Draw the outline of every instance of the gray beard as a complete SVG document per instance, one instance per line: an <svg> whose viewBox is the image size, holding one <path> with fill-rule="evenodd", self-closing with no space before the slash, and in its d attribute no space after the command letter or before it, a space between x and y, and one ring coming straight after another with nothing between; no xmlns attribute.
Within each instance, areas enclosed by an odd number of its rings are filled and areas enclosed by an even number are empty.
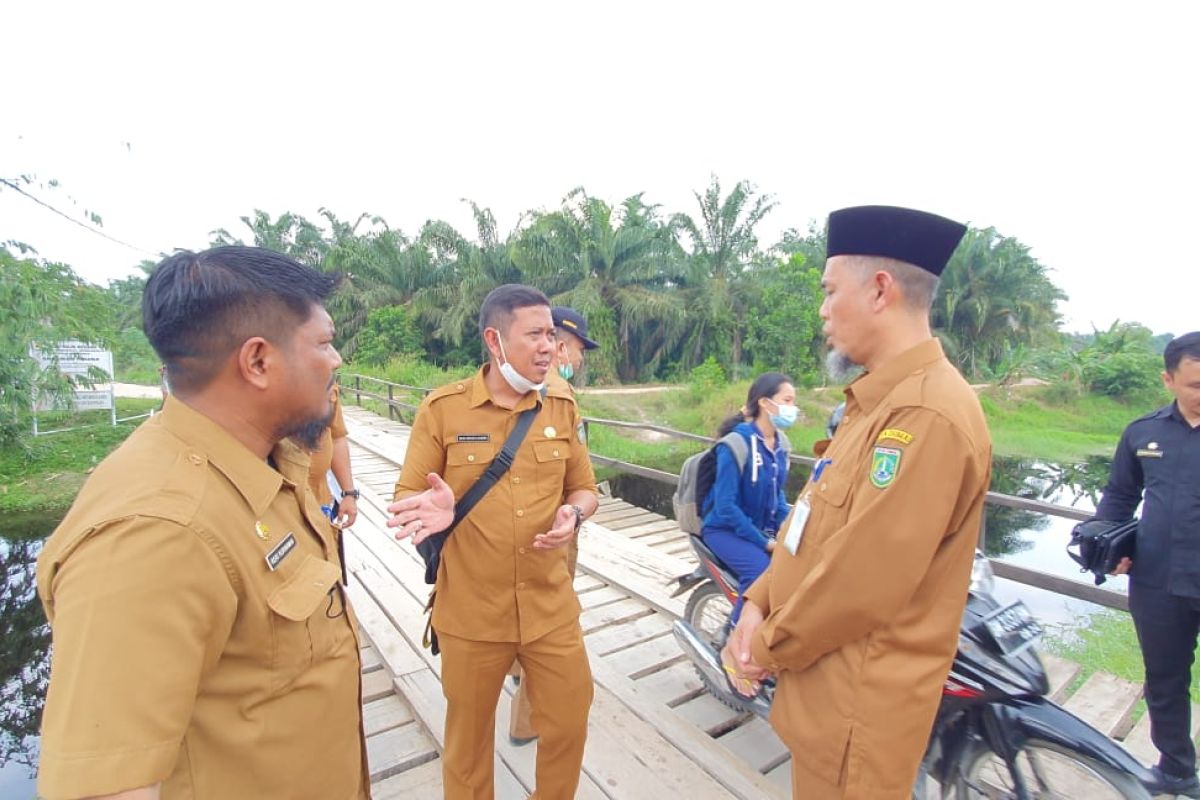
<svg viewBox="0 0 1200 800"><path fill-rule="evenodd" d="M837 350L830 350L827 354L825 360L825 372L834 383L847 384L863 372L862 366L852 361L849 357Z"/></svg>

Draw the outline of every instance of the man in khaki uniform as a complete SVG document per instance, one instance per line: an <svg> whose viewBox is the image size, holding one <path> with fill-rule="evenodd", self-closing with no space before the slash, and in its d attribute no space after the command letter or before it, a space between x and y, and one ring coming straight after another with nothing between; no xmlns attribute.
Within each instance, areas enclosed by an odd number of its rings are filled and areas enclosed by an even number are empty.
<svg viewBox="0 0 1200 800"><path fill-rule="evenodd" d="M357 503L360 493L354 486L349 449L348 434L342 413L339 388L335 386L333 391L334 411L329 427L322 435L317 448L310 453L309 485L323 510L329 509L331 518L338 529L351 527L357 519ZM341 498L335 503L328 484L327 473L331 470L341 490Z"/></svg>
<svg viewBox="0 0 1200 800"><path fill-rule="evenodd" d="M547 374L547 389L569 392L574 398L574 390L570 382L582 369L585 351L598 348L599 344L589 338L586 319L575 309L563 306L556 306L551 309L556 338L554 368ZM530 743L538 737L532 720L533 710L528 694L520 682L522 674L518 663L509 671L516 683L510 707L509 736L511 744L520 746ZM570 575L575 579L579 545L577 535L568 542L567 562Z"/></svg>
<svg viewBox="0 0 1200 800"><path fill-rule="evenodd" d="M541 404L509 470L447 538L440 562L432 620L441 645L443 690L447 700L443 785L448 800L492 798L495 710L505 676L515 658L523 669L539 738L534 797L544 800L573 799L581 770L593 684L578 618L581 609L568 568L566 547L598 502L581 419L570 391L544 385L554 357L555 339L549 304L543 293L526 286L506 285L491 291L480 309L480 331L492 359L473 377L436 389L417 412L388 525L401 528L396 537L419 540L450 525L456 499L464 496L499 452L522 411Z"/></svg>
<svg viewBox="0 0 1200 800"><path fill-rule="evenodd" d="M769 570L746 592L745 608L723 658L749 694L768 672L779 677L770 721L793 755L793 796L808 800L909 798L956 645L990 472L991 441L977 398L931 336L927 315L939 275L965 230L961 225L931 214L890 207L859 207L833 212L829 221L822 316L834 360L863 366L867 372L847 387L845 417L780 532Z"/></svg>
<svg viewBox="0 0 1200 800"><path fill-rule="evenodd" d="M278 254L256 248L220 247L201 253L179 252L162 262L148 280L143 300L144 331L167 368L172 391L158 413L98 466L38 559L38 587L53 633L52 669L43 721L38 793L49 800L86 797L227 800L233 798L366 799L369 789L362 732L356 626L341 589L335 540L308 486L309 457L288 437L312 446L331 420L333 375L341 360L332 345L333 323L321 305L336 281Z"/></svg>

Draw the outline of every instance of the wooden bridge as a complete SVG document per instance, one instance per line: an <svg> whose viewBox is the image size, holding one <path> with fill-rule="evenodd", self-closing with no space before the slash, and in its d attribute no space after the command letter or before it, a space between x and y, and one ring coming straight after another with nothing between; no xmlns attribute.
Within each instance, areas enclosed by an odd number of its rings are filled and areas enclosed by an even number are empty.
<svg viewBox="0 0 1200 800"><path fill-rule="evenodd" d="M789 757L786 749L763 720L727 708L706 692L670 634L672 621L683 613L684 599L670 597L671 579L696 567L688 540L672 520L607 496L581 531L578 576L574 584L583 608L581 621L596 683L579 797L637 800L641 798L782 798L790 796ZM355 478L362 491L359 521L345 535L351 594L364 633L363 698L369 760L375 798L440 798L445 702L439 681L441 660L421 647L428 588L423 580L423 565L411 544L397 543L383 522L408 441L409 427L353 406L345 406ZM1112 737L1145 762L1153 764L1158 756L1149 740L1148 717L1133 718L1142 687L1099 672L1080 680L1080 666L1043 654L1055 700ZM525 798L534 787L535 745L512 747L507 739L510 686L507 682L496 711L496 797ZM1193 725L1200 724L1200 713L1193 713Z"/></svg>

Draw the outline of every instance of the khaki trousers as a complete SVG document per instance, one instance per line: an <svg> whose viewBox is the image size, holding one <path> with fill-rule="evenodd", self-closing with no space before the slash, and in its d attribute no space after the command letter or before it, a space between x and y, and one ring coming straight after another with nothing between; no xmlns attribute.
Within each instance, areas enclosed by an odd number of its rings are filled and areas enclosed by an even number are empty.
<svg viewBox="0 0 1200 800"><path fill-rule="evenodd" d="M532 708L532 721L540 733L536 759L536 790L531 797L540 800L573 800L580 777L593 691L592 677L578 619L524 645L514 642L483 642L463 639L439 632L442 663L442 684L447 703L443 765L444 797L448 800L492 800L494 794L495 711L505 677L515 658L526 675L521 688L528 693Z"/></svg>
<svg viewBox="0 0 1200 800"><path fill-rule="evenodd" d="M795 800L841 800L845 795L845 786L831 783L825 777L809 771L793 756L791 762L792 796ZM841 777L843 785L846 777L844 773Z"/></svg>
<svg viewBox="0 0 1200 800"><path fill-rule="evenodd" d="M518 740L526 740L538 737L533 721L533 710L524 686L524 680L518 684L511 700L509 730L509 737ZM568 567L573 580L576 574L579 547L578 540L578 534L568 542ZM520 680L522 676L522 671L519 664L515 660L508 674Z"/></svg>

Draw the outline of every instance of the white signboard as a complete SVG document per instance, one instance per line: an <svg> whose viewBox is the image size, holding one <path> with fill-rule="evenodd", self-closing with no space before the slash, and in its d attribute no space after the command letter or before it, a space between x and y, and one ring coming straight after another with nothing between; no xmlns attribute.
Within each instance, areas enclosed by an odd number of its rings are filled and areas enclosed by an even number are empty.
<svg viewBox="0 0 1200 800"><path fill-rule="evenodd" d="M79 341L70 340L59 343L51 353L31 347L30 354L43 369L56 368L60 374L72 377L87 377L94 374L93 368L99 370L111 381L114 372L112 352L100 347ZM114 394L111 388L97 389L81 386L74 391L71 406L76 411L115 410ZM52 410L59 406L50 399L38 399L36 410L43 411Z"/></svg>
<svg viewBox="0 0 1200 800"><path fill-rule="evenodd" d="M73 376L88 374L91 368L97 368L103 372L111 379L114 373L112 352L90 344L72 340L59 343L52 353L34 349L30 353L44 369L53 366L56 359L58 371L62 374Z"/></svg>

